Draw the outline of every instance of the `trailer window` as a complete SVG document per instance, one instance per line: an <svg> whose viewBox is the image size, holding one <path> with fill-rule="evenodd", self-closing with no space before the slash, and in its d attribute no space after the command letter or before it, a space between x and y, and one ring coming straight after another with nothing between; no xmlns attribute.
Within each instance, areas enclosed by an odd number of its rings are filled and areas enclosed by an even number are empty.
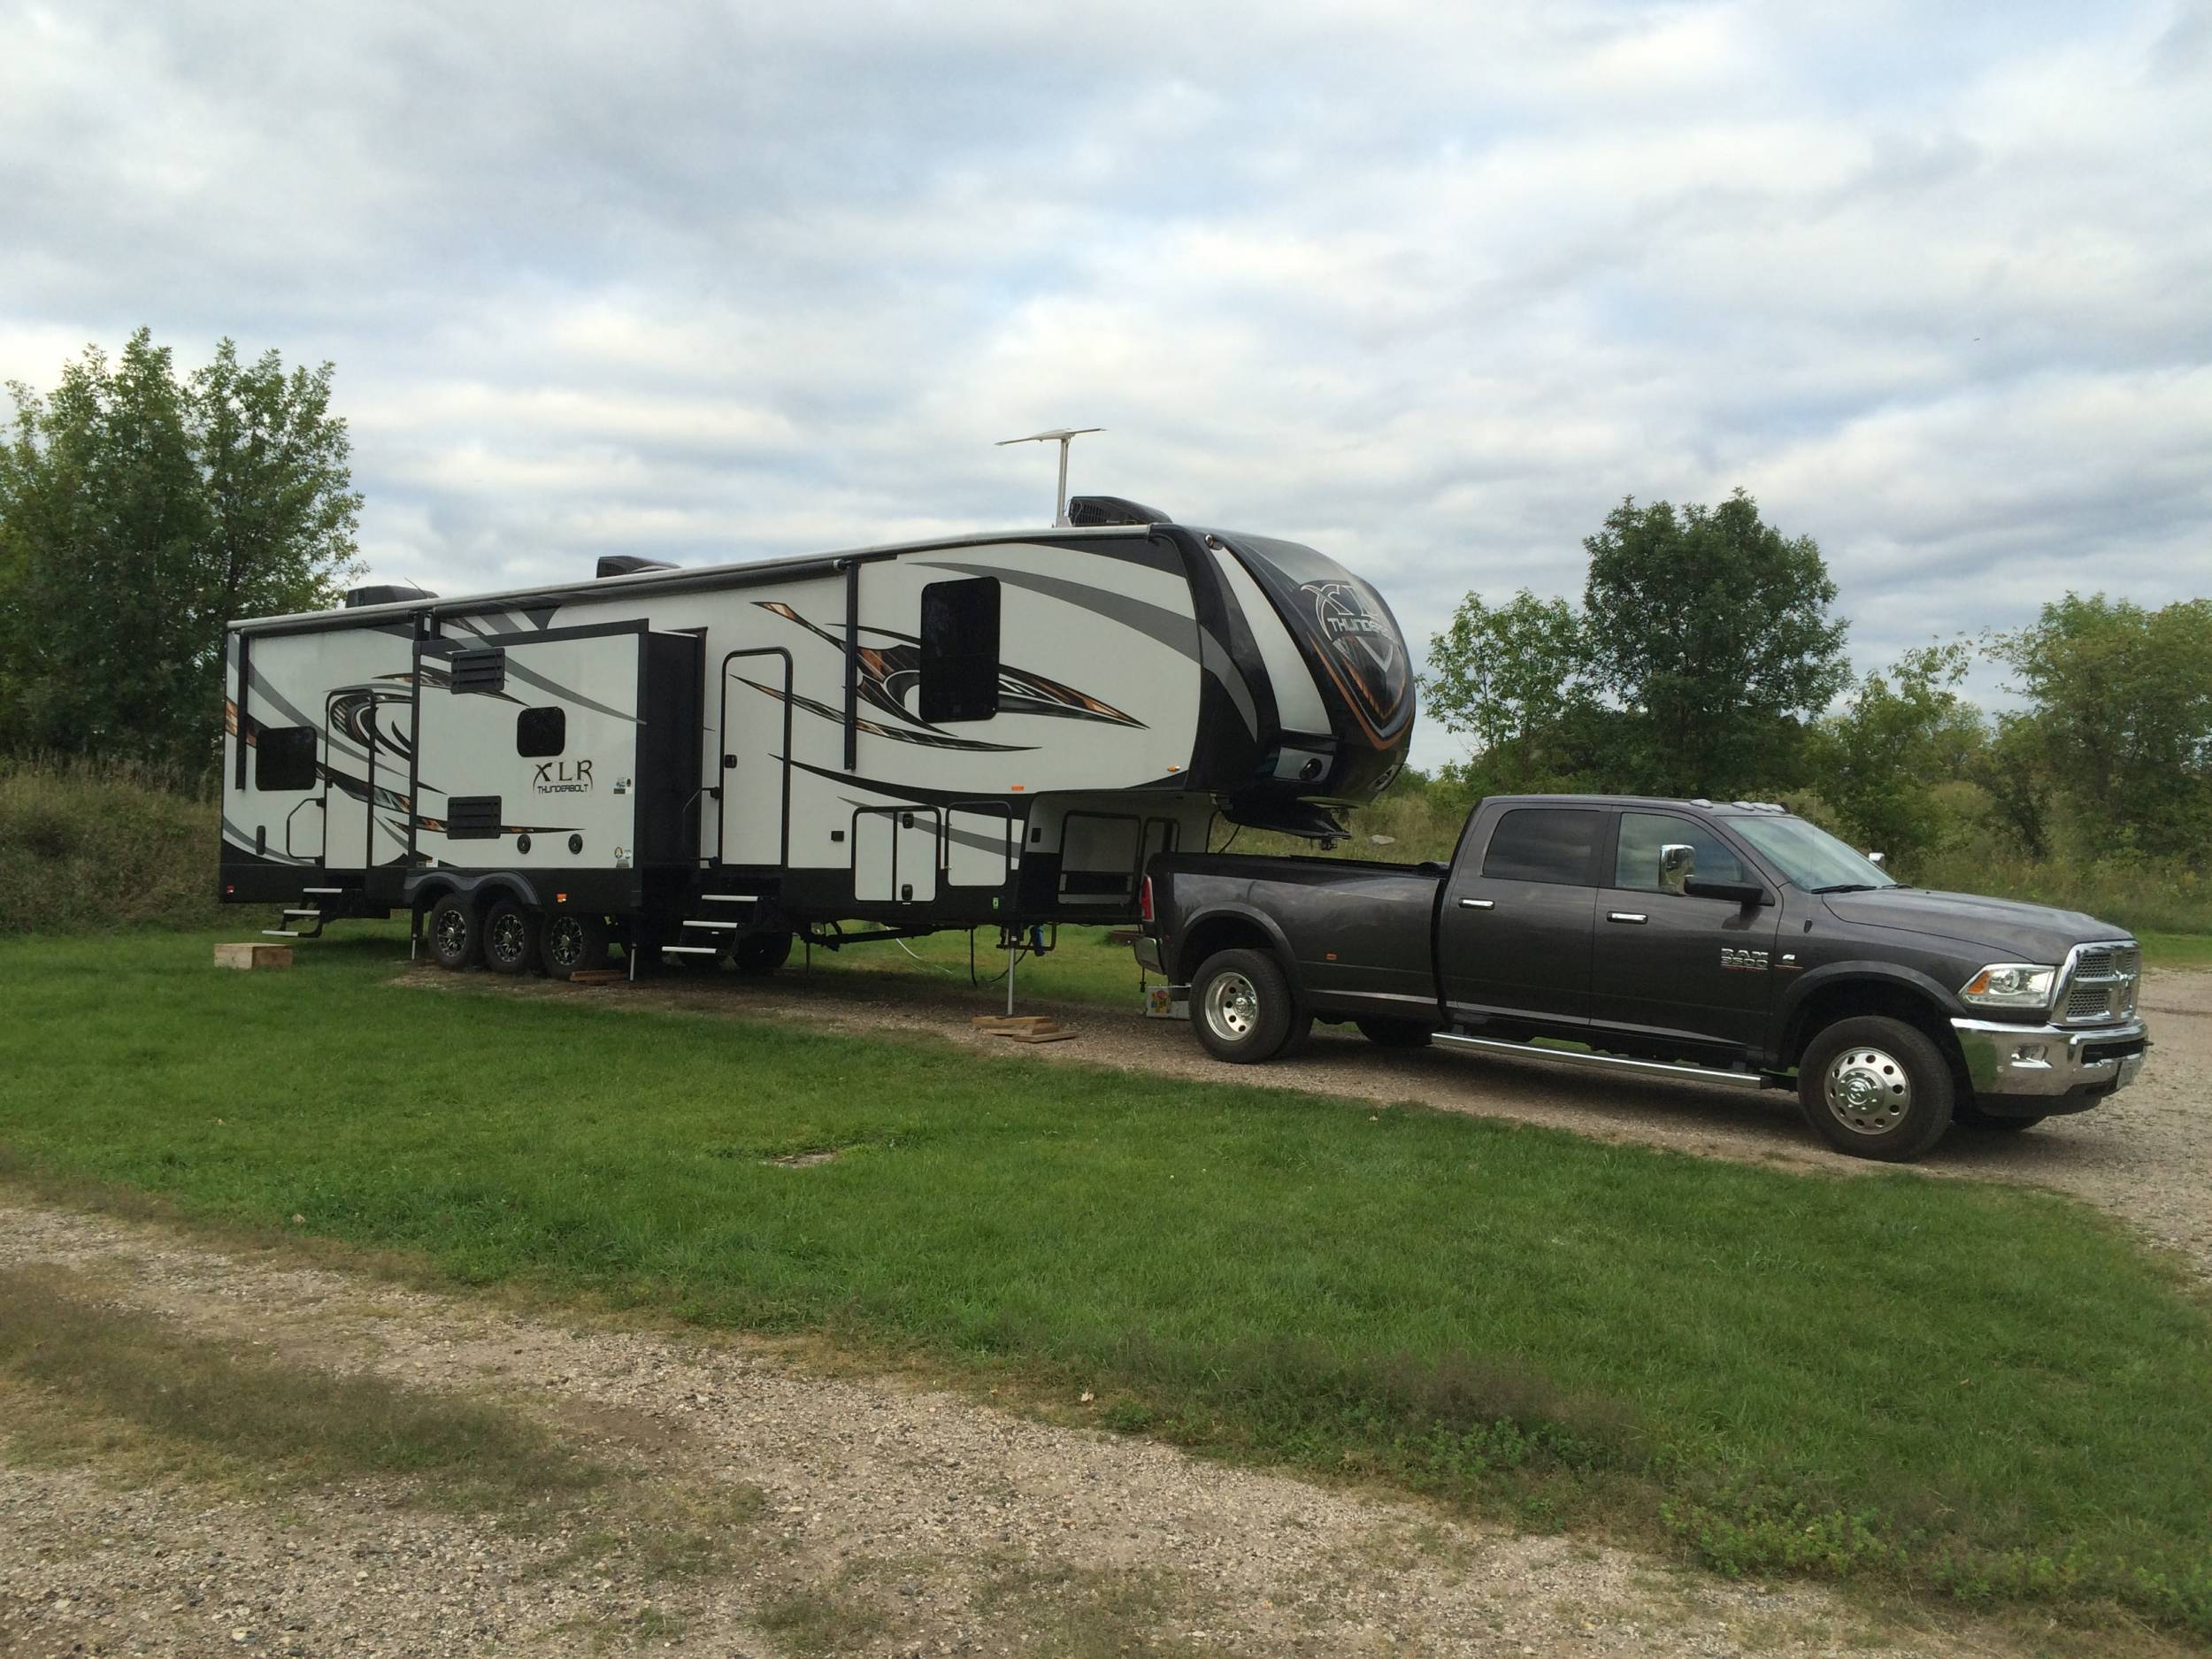
<svg viewBox="0 0 2212 1659"><path fill-rule="evenodd" d="M1493 833L1481 870L1485 878L1568 885L1595 886L1594 866L1601 816L1594 810L1528 808L1505 811Z"/></svg>
<svg viewBox="0 0 2212 1659"><path fill-rule="evenodd" d="M561 756L565 749L565 710L558 707L525 708L517 716L517 749L520 757L544 758Z"/></svg>
<svg viewBox="0 0 2212 1659"><path fill-rule="evenodd" d="M317 729L305 726L261 729L256 741L255 789L266 792L290 792L309 789L316 785Z"/></svg>
<svg viewBox="0 0 2212 1659"><path fill-rule="evenodd" d="M1000 639L1000 585L997 579L987 577L929 584L922 589L920 641L919 717L926 722L978 720L992 718L998 710Z"/></svg>

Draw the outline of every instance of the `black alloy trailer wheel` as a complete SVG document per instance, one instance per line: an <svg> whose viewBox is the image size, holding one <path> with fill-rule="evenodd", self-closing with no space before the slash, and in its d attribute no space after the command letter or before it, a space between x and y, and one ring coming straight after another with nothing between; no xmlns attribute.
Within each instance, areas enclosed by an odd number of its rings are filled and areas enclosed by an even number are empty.
<svg viewBox="0 0 2212 1659"><path fill-rule="evenodd" d="M1201 965L1191 987L1192 1024L1200 1043L1217 1058L1233 1064L1258 1064L1297 1048L1310 1033L1312 1015L1299 1006L1280 965L1267 953L1244 948L1217 952Z"/></svg>
<svg viewBox="0 0 2212 1659"><path fill-rule="evenodd" d="M1799 1062L1800 1106L1809 1122L1835 1149L1857 1156L1897 1163L1916 1159L1932 1148L1953 1122L1956 1085L1948 1062L1930 1035L1901 1020L1878 1015L1842 1019L1816 1033Z"/></svg>
<svg viewBox="0 0 2212 1659"><path fill-rule="evenodd" d="M737 971L743 975L759 977L773 974L789 960L794 946L794 936L788 933L760 933L745 935L736 941L733 954Z"/></svg>
<svg viewBox="0 0 2212 1659"><path fill-rule="evenodd" d="M426 931L432 956L441 968L458 972L475 964L480 958L482 925L472 903L463 895L449 893L437 901L429 913Z"/></svg>
<svg viewBox="0 0 2212 1659"><path fill-rule="evenodd" d="M486 965L498 973L520 974L538 964L540 949L538 913L511 899L503 898L494 903L484 922L483 954Z"/></svg>
<svg viewBox="0 0 2212 1659"><path fill-rule="evenodd" d="M604 967L609 946L609 930L603 916L572 910L558 910L548 917L542 928L541 953L544 968L549 977L564 980L577 973Z"/></svg>

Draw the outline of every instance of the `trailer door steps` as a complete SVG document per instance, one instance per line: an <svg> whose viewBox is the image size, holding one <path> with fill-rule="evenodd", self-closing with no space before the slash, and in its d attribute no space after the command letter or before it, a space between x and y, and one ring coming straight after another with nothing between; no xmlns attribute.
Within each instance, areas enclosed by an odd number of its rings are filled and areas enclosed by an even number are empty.
<svg viewBox="0 0 2212 1659"><path fill-rule="evenodd" d="M702 901L711 902L755 904L760 902L760 895L702 894Z"/></svg>
<svg viewBox="0 0 2212 1659"><path fill-rule="evenodd" d="M664 955L690 955L713 956L720 954L718 946L664 945L658 948Z"/></svg>
<svg viewBox="0 0 2212 1659"><path fill-rule="evenodd" d="M324 900L343 895L346 889L336 887L310 887L302 889L303 904L283 908L279 926L261 929L262 936L288 940L313 939L319 937L329 917ZM292 925L302 920L312 920L312 928L300 929Z"/></svg>
<svg viewBox="0 0 2212 1659"><path fill-rule="evenodd" d="M1702 1066L1686 1063L1653 1061L1607 1054L1540 1047L1532 1043L1474 1036L1457 1033L1436 1033L1433 1041L1555 1064L1666 1077L1747 1089L1780 1086L1760 1072Z"/></svg>
<svg viewBox="0 0 2212 1659"><path fill-rule="evenodd" d="M723 932L735 932L741 925L733 920L720 920L694 918L686 919L682 925L686 927Z"/></svg>

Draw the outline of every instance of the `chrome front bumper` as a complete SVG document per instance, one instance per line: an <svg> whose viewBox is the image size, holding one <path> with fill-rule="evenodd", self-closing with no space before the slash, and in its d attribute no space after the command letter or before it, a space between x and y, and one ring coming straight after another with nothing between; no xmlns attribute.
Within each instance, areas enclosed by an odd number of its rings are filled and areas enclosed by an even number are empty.
<svg viewBox="0 0 2212 1659"><path fill-rule="evenodd" d="M2139 1019L2095 1027L2026 1025L1967 1018L1952 1019L1975 1093L1994 1096L2059 1097L2081 1090L2108 1092L2131 1083L2139 1071L2149 1045L2146 1027Z"/></svg>

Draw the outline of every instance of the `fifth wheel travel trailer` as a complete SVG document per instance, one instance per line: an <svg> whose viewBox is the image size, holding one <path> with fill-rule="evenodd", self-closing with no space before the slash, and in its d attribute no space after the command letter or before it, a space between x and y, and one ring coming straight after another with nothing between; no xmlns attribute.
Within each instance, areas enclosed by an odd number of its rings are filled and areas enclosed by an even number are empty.
<svg viewBox="0 0 2212 1659"><path fill-rule="evenodd" d="M798 937L826 944L957 928L1133 920L1143 864L1164 849L1202 848L1213 818L1312 837L1341 833L1330 810L1373 798L1402 766L1415 707L1401 630L1373 588L1314 549L1263 537L1188 528L1116 497L1077 497L1056 526L708 569L603 558L596 579L462 599L388 588L357 590L342 610L234 622L228 632L220 896L284 909L279 934L310 937L334 918L410 912L441 964L570 973L597 964L618 938L633 961L653 949L772 970Z"/></svg>

